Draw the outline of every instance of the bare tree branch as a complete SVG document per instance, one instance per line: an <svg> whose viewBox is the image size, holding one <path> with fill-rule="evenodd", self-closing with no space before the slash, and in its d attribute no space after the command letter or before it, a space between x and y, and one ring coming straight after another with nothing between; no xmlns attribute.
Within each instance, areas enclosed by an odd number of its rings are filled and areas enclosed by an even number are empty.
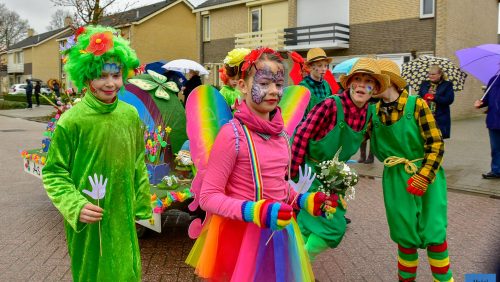
<svg viewBox="0 0 500 282"><path fill-rule="evenodd" d="M113 0L50 0L55 6L64 7L71 7L75 9L75 22L80 25L94 24L98 24L100 20L111 12L110 9L119 5L122 9L114 9L113 13L118 13L124 11L130 7L130 2Z"/></svg>
<svg viewBox="0 0 500 282"><path fill-rule="evenodd" d="M70 17L74 23L72 14L68 11L60 9L57 10L52 14L50 23L49 24L46 29L49 31L54 30L61 28L65 26L65 21L67 17Z"/></svg>
<svg viewBox="0 0 500 282"><path fill-rule="evenodd" d="M28 21L21 19L19 15L15 11L11 11L7 9L3 3L0 3L0 49L8 48L12 45L16 43L25 38L28 28L29 28Z"/></svg>

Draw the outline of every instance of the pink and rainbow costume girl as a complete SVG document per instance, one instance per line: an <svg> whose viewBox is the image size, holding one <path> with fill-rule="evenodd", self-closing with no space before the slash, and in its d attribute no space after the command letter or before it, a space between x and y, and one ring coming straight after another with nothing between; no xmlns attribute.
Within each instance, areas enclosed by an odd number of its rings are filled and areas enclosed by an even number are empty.
<svg viewBox="0 0 500 282"><path fill-rule="evenodd" d="M185 263L194 267L197 275L209 281L314 281L314 276L299 228L294 218L287 219L292 223L287 225L279 222L284 219L280 215L296 197L297 193L285 179L290 161L288 131L279 106L272 112L270 120L265 120L255 115L243 101L237 108L233 119L221 127L213 144L205 171L198 171L198 175L203 175L200 190L194 194L201 208L207 212L207 218L202 230ZM324 215L321 205L326 201L323 193L305 193L298 196L294 207L304 209L311 214ZM187 104L188 117L199 116L208 112L191 106L196 99L209 101L215 105L214 100L223 99L218 93L211 99L200 98L195 88ZM190 120L188 119L188 134L191 140L193 159L196 163L196 154L193 149L204 142L204 137L197 138L190 134ZM302 113L307 105L309 95L301 108ZM218 110L213 108L213 114L217 115Z"/></svg>

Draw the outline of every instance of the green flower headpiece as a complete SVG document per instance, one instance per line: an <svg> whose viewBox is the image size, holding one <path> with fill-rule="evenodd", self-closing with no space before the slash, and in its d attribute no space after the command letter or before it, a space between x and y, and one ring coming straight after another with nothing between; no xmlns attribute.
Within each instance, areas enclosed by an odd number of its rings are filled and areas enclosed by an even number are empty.
<svg viewBox="0 0 500 282"><path fill-rule="evenodd" d="M130 46L129 42L120 36L118 31L110 27L96 26L88 26L78 29L74 37L70 37L72 44L67 49L63 50L65 64L64 69L77 88L81 90L86 87L89 81L100 77L105 62L113 61L120 65L124 82L132 71L139 66L139 61L135 52Z"/></svg>

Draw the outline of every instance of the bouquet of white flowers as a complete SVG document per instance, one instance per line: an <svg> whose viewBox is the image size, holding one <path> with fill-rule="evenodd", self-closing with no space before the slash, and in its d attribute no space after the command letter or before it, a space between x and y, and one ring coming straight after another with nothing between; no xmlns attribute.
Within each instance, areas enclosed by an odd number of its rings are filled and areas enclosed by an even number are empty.
<svg viewBox="0 0 500 282"><path fill-rule="evenodd" d="M318 164L320 170L320 174L316 177L322 184L318 187L318 191L325 193L328 197L332 194L344 194L346 199L355 199L355 192L354 187L358 182L358 176L356 172L343 162L338 160L338 157L342 149L342 146L336 153L332 160L324 161Z"/></svg>

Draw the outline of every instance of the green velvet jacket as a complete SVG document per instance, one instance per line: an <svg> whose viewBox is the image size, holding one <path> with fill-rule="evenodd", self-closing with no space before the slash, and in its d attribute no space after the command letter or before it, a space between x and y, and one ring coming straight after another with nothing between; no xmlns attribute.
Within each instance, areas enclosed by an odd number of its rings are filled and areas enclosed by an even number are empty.
<svg viewBox="0 0 500 282"><path fill-rule="evenodd" d="M141 260L135 226L135 219L147 219L152 217L148 176L144 160L145 149L141 121L134 107L116 99L112 104L104 104L88 92L82 101L62 115L56 127L43 172L43 181L47 194L64 218L67 241L74 281L141 281ZM86 224L79 221L80 210L90 202L105 209L101 223ZM95 174L100 184L106 184L104 197L98 201L82 191L87 190L91 192L96 189L89 178L94 179ZM99 228L101 232L102 256L100 255Z"/></svg>

